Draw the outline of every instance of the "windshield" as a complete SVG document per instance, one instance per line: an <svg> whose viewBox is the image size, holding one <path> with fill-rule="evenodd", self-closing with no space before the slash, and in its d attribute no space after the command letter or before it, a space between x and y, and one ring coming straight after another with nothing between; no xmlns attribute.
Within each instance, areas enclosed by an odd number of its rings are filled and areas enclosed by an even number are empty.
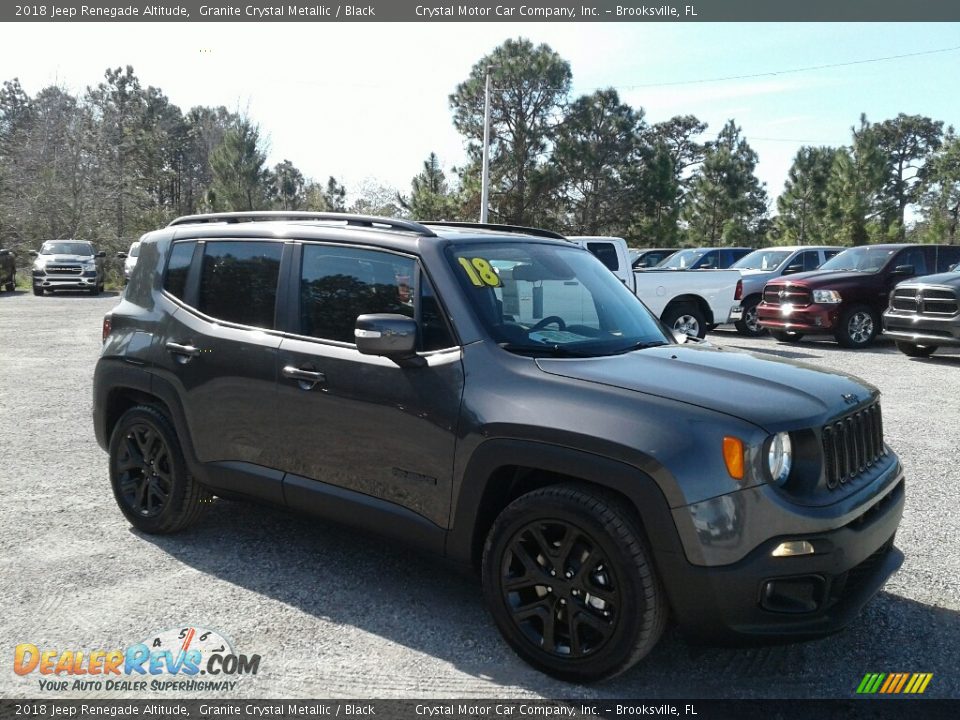
<svg viewBox="0 0 960 720"><path fill-rule="evenodd" d="M139 254L140 243L137 242L132 244L130 248L128 253L129 257L136 258Z"/></svg>
<svg viewBox="0 0 960 720"><path fill-rule="evenodd" d="M679 251L671 255L659 264L655 266L656 268L673 269L684 269L690 267L706 253L706 250L698 249L688 249Z"/></svg>
<svg viewBox="0 0 960 720"><path fill-rule="evenodd" d="M880 246L862 246L846 249L821 265L817 270L824 271L842 271L875 272L879 271L896 251L896 248L892 248Z"/></svg>
<svg viewBox="0 0 960 720"><path fill-rule="evenodd" d="M86 242L63 242L57 241L44 243L39 254L44 255L55 255L59 254L89 256L95 254L91 244Z"/></svg>
<svg viewBox="0 0 960 720"><path fill-rule="evenodd" d="M792 251L786 250L756 250L748 254L732 265L733 269L772 270L776 269L791 256Z"/></svg>
<svg viewBox="0 0 960 720"><path fill-rule="evenodd" d="M523 354L584 357L614 354L673 342L665 334L659 323L632 292L593 255L578 248L534 243L506 243L474 244L452 248L448 251L452 264L473 309L490 335L506 349Z"/></svg>

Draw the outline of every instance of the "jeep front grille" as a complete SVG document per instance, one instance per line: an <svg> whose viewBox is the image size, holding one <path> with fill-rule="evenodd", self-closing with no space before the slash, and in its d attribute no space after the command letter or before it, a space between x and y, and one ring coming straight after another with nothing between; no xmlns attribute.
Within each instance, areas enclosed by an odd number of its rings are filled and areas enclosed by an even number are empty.
<svg viewBox="0 0 960 720"><path fill-rule="evenodd" d="M47 265L45 269L47 274L50 275L54 274L59 275L71 274L74 275L80 275L82 271L82 267L79 265Z"/></svg>
<svg viewBox="0 0 960 720"><path fill-rule="evenodd" d="M790 304L798 306L805 306L810 304L811 300L811 295L810 291L803 287L787 285L779 286L765 286L763 294L763 299L765 303L773 305Z"/></svg>
<svg viewBox="0 0 960 720"><path fill-rule="evenodd" d="M956 315L960 309L956 292L945 288L903 287L895 289L891 304L894 310L916 314L939 316L949 316Z"/></svg>
<svg viewBox="0 0 960 720"><path fill-rule="evenodd" d="M882 415L879 402L868 407L834 421L824 427L821 431L827 487L832 490L852 480L865 471L886 454L883 443Z"/></svg>

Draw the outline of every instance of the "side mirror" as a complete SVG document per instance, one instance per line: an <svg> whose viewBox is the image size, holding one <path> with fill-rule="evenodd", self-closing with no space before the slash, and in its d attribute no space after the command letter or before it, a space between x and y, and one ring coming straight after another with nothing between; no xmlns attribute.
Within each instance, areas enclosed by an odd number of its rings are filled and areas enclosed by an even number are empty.
<svg viewBox="0 0 960 720"><path fill-rule="evenodd" d="M799 264L793 264L795 265L790 265L784 270L782 274L785 275L790 274L794 274L803 271L803 265Z"/></svg>
<svg viewBox="0 0 960 720"><path fill-rule="evenodd" d="M29 255L32 257L38 257L38 252L34 250L30 250L32 251L29 251Z"/></svg>
<svg viewBox="0 0 960 720"><path fill-rule="evenodd" d="M126 259L128 256L126 252L116 252L116 257L120 259Z"/></svg>
<svg viewBox="0 0 960 720"><path fill-rule="evenodd" d="M96 259L97 258L105 258L106 256L106 252L104 251L100 251L95 254Z"/></svg>
<svg viewBox="0 0 960 720"><path fill-rule="evenodd" d="M357 348L362 354L382 356L391 360L401 367L415 367L424 365L426 361L416 355L417 323L412 318L397 314L366 314L357 317L354 332Z"/></svg>
<svg viewBox="0 0 960 720"><path fill-rule="evenodd" d="M904 265L900 265L895 267L893 273L897 275L912 276L916 274L915 270L915 266L911 264Z"/></svg>

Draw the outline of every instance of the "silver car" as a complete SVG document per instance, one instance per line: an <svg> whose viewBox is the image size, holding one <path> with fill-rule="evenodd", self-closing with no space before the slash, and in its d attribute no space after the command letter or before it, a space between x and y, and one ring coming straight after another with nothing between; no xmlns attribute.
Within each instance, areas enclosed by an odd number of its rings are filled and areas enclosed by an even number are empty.
<svg viewBox="0 0 960 720"><path fill-rule="evenodd" d="M124 259L124 283L128 282L131 274L137 262L141 242L137 241L132 243L127 253L121 252L116 253L118 258Z"/></svg>

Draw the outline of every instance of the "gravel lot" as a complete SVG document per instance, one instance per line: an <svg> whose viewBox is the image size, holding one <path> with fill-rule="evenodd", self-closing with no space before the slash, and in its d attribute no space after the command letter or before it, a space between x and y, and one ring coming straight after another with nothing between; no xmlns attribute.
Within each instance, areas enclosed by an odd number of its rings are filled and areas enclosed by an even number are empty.
<svg viewBox="0 0 960 720"><path fill-rule="evenodd" d="M926 696L960 697L960 503L960 353L943 351L927 361L910 360L885 343L861 352L844 351L824 340L784 346L770 339L748 340L722 329L710 337L717 343L853 372L883 389L886 437L908 468L908 502L897 541L907 558L903 568L847 631L828 639L799 645L750 649L690 647L671 630L645 662L614 681L588 687L564 685L531 670L508 651L483 608L478 580L444 563L358 533L279 511L236 502L216 501L202 526L178 537L156 538L133 533L115 505L107 482L107 456L95 443L90 415L92 371L100 350L100 319L117 301L116 295L36 297L20 292L0 296L0 454L3 470L0 509L0 649L9 661L17 642L62 649L119 649L164 629L197 624L224 632L238 652L262 655L261 671L221 697L511 697L624 698L700 697L849 698L865 672L933 672ZM6 663L0 671L0 697L40 697L37 674L20 678ZM105 691L57 693L54 697L146 697L150 694Z"/></svg>

